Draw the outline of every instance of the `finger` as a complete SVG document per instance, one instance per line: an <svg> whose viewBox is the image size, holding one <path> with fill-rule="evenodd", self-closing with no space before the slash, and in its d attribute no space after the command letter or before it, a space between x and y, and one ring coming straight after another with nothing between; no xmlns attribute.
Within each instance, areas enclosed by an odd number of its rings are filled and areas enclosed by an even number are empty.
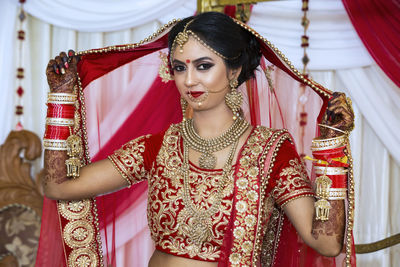
<svg viewBox="0 0 400 267"><path fill-rule="evenodd" d="M80 60L80 56L78 55L76 55L71 58L70 59L70 66L77 66L77 65Z"/></svg>
<svg viewBox="0 0 400 267"><path fill-rule="evenodd" d="M73 64L77 64L80 60L80 56L76 54L76 52L75 51L70 49L68 52L69 62L73 62Z"/></svg>
<svg viewBox="0 0 400 267"><path fill-rule="evenodd" d="M75 56L75 51L71 49L68 51L68 57L69 57L73 58L71 57Z"/></svg>
<svg viewBox="0 0 400 267"><path fill-rule="evenodd" d="M342 92L334 92L332 95L333 98L344 97L345 97L345 94Z"/></svg>
<svg viewBox="0 0 400 267"><path fill-rule="evenodd" d="M346 107L342 106L338 106L331 110L331 112L332 112L336 115L343 114L343 115L345 114L349 116L353 115L352 114L352 112Z"/></svg>
<svg viewBox="0 0 400 267"><path fill-rule="evenodd" d="M68 61L68 57L66 53L65 52L61 52L60 55L59 55L62 61L63 66L64 66L67 70L69 66Z"/></svg>
<svg viewBox="0 0 400 267"><path fill-rule="evenodd" d="M58 67L60 70L60 72L62 75L65 74L66 70L65 72L64 64L59 64Z"/></svg>
<svg viewBox="0 0 400 267"><path fill-rule="evenodd" d="M51 61L50 59L46 69L46 73L49 73L56 72L56 68L55 70L54 65L56 66L56 64L55 60L51 59Z"/></svg>
<svg viewBox="0 0 400 267"><path fill-rule="evenodd" d="M328 104L328 107L331 107L337 105L342 105L346 103L346 98L343 96L339 96L335 98L333 98L331 99Z"/></svg>

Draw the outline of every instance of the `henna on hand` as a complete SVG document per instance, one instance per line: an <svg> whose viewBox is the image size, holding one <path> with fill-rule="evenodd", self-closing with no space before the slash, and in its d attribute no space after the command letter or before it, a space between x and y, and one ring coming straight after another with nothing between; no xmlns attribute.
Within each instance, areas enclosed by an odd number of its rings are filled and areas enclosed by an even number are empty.
<svg viewBox="0 0 400 267"><path fill-rule="evenodd" d="M77 65L80 59L73 50L69 50L68 55L64 52L62 52L48 63L46 70L46 74L49 86L50 86L50 91L54 93L72 93L77 82ZM44 160L45 174L41 184L45 187L52 183L60 184L68 180L66 175L67 171L65 162L68 157L66 151L62 151L46 150L44 154Z"/></svg>
<svg viewBox="0 0 400 267"><path fill-rule="evenodd" d="M44 156L45 173L44 178L42 181L43 186L45 187L50 183L55 183L60 184L68 180L67 176L66 175L67 173L65 161L66 161L68 157L66 152L64 151L60 151L46 150Z"/></svg>
<svg viewBox="0 0 400 267"><path fill-rule="evenodd" d="M56 93L69 93L73 92L73 88L77 81L77 65L80 59L73 50L69 50L68 55L64 52L61 52L58 56L51 60L49 62L46 69L46 74L48 83L50 87L50 91Z"/></svg>
<svg viewBox="0 0 400 267"><path fill-rule="evenodd" d="M339 244L343 244L344 233L345 223L345 208L343 200L334 200L330 201L331 207L329 215L329 220L325 221L316 220L314 215L312 230L312 236L316 241L320 235L331 236L336 236L336 239Z"/></svg>
<svg viewBox="0 0 400 267"><path fill-rule="evenodd" d="M332 97L329 101L328 106L323 118L322 123L323 125L327 125L344 131L351 131L354 127L354 113L351 105L351 101L348 99L344 93L334 92ZM320 137L324 139L339 136L343 134L343 133L334 130L326 127L320 126Z"/></svg>

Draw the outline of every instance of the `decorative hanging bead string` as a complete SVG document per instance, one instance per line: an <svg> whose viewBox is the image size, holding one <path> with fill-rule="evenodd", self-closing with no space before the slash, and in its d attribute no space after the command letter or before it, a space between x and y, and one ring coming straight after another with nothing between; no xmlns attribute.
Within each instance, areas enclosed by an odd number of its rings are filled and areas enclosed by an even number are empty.
<svg viewBox="0 0 400 267"><path fill-rule="evenodd" d="M17 32L18 45L17 43L18 51L17 56L18 64L16 76L17 80L16 83L17 87L16 91L17 97L15 111L17 122L15 128L17 130L23 130L22 118L24 113L23 102L24 89L22 85L25 74L24 75L24 70L22 62L23 62L23 46L25 38L25 31L23 30L24 22L26 18L26 15L23 8L23 4L25 3L25 0L19 0L20 5L20 9L18 17L19 24L19 28Z"/></svg>
<svg viewBox="0 0 400 267"><path fill-rule="evenodd" d="M308 115L305 109L306 105L308 99L306 95L306 85L302 84L300 87L300 92L298 100L298 104L300 112L299 115L299 129L300 133L299 148L300 157L304 159L305 153L305 144L304 140L305 136L305 128L307 124L307 119ZM306 50L309 46L309 38L307 35L307 30L310 22L307 16L309 0L302 0L302 6L303 16L301 22L304 31L301 37L301 46L303 49L303 59L302 57L303 68L302 73L304 77L308 78L308 73L307 66L309 62L309 58Z"/></svg>

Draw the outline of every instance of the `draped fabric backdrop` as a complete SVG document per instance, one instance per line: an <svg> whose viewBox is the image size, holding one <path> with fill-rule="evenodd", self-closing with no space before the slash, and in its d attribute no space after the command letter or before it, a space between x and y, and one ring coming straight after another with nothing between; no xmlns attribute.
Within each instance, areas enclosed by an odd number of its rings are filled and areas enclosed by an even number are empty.
<svg viewBox="0 0 400 267"><path fill-rule="evenodd" d="M356 243L366 243L375 241L400 232L400 197L398 191L400 187L400 135L400 120L396 117L400 112L400 90L377 65L360 40L340 0L311 0L309 15L311 22L308 32L310 39L310 47L308 53L311 60L309 66L313 78L331 90L343 91L352 98L356 115L356 127L351 136L353 155L355 162L356 190L355 239ZM48 88L45 75L45 69L49 59L68 49L82 50L110 45L136 42L144 38L170 19L186 17L195 13L197 1L172 0L130 1L126 0L100 1L90 0L82 1L26 0L25 9L29 14L26 29L27 37L23 60L26 73L23 85L25 89L23 123L25 128L42 136L44 131L45 105ZM281 1L277 2L260 3L254 6L249 24L278 47L293 63L296 67L301 68L302 49L300 48L301 24L301 1ZM0 86L1 90L0 105L0 143L4 141L10 130L14 128L16 121L14 116L15 86L15 65L16 22L18 7L16 0L1 0L0 5ZM400 245L369 254L358 255L358 266L400 266Z"/></svg>
<svg viewBox="0 0 400 267"><path fill-rule="evenodd" d="M400 86L400 49L398 44L400 40L400 2L397 0L388 0L384 1L374 0L369 1L355 0L342 0L354 26L365 46L378 64L390 78L394 81L397 86Z"/></svg>

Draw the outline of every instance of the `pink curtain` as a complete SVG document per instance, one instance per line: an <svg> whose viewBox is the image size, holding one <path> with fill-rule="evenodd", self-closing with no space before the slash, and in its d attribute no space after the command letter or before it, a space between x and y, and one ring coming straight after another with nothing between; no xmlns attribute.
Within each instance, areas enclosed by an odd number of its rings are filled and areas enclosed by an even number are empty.
<svg viewBox="0 0 400 267"><path fill-rule="evenodd" d="M400 87L400 0L342 0L348 14L360 38L374 59L386 74L396 85Z"/></svg>

